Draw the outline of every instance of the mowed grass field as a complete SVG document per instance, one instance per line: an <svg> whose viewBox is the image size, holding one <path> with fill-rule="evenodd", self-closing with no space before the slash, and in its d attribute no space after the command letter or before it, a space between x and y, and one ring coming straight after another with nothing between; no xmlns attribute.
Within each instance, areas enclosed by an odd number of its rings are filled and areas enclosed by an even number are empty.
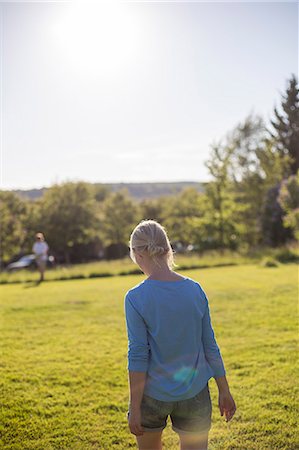
<svg viewBox="0 0 299 450"><path fill-rule="evenodd" d="M83 264L75 264L67 266L56 266L46 271L46 277L47 281L60 280L83 279L121 275L127 275L140 274L141 272L128 255L126 258L116 260L91 262ZM244 256L230 251L226 251L222 254L211 251L199 256L195 254L187 255L180 254L175 256L175 260L179 270L193 269L210 267L253 263L257 263L261 257L260 255L252 256ZM38 279L38 275L36 270L27 270L29 269L10 272L4 271L0 272L0 284L31 282ZM297 257L296 253L292 254L293 259Z"/></svg>
<svg viewBox="0 0 299 450"><path fill-rule="evenodd" d="M119 449L136 448L134 437L128 432L126 418L128 399L127 376L127 341L122 298L128 289L142 280L142 275L133 276L52 282L36 286L32 284L3 285L0 289L1 297L1 387L0 448L19 450L56 450ZM183 272L201 283L208 296L214 330L224 361L231 390L237 405L237 411L231 422L226 423L219 413L216 382L213 378L209 382L213 406L213 423L210 435L209 449L268 450L284 449L294 450L299 448L298 429L298 361L297 268L295 264L266 269L256 265L213 268ZM172 431L169 423L163 437L164 449L178 449L178 438Z"/></svg>

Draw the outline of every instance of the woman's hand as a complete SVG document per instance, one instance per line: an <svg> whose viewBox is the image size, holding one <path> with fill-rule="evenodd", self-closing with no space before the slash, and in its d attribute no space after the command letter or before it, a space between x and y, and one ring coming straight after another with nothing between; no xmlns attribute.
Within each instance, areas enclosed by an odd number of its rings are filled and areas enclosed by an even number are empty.
<svg viewBox="0 0 299 450"><path fill-rule="evenodd" d="M143 435L143 429L141 425L141 413L140 408L130 408L128 419L129 426L131 433L137 436L139 436Z"/></svg>
<svg viewBox="0 0 299 450"><path fill-rule="evenodd" d="M229 391L224 391L226 392L219 392L218 402L221 415L221 417L224 413L226 418L226 422L227 422L232 419L233 415L234 415L236 410L236 406L233 398Z"/></svg>

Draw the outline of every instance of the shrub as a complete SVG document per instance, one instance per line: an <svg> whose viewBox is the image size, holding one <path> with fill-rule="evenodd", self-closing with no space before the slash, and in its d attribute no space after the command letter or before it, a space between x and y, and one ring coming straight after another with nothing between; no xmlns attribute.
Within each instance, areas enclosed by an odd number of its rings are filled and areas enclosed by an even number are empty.
<svg viewBox="0 0 299 450"><path fill-rule="evenodd" d="M264 267L277 267L279 266L279 262L273 258L269 257L265 257L267 258L263 258L263 260L261 262L261 266Z"/></svg>
<svg viewBox="0 0 299 450"><path fill-rule="evenodd" d="M284 248L277 250L275 253L275 259L282 263L295 262L299 262L299 255L294 251L288 248Z"/></svg>

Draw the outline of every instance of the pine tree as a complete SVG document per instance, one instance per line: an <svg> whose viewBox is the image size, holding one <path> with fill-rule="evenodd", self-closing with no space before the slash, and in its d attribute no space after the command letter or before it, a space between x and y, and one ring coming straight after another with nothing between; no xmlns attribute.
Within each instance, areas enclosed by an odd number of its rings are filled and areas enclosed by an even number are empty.
<svg viewBox="0 0 299 450"><path fill-rule="evenodd" d="M275 141L276 147L281 156L286 155L290 156L290 167L289 172L286 176L293 174L296 174L299 168L299 95L298 82L294 74L288 82L288 86L286 92L282 97L281 107L283 112L280 114L275 106L274 110L275 118L271 122L275 132L268 130Z"/></svg>

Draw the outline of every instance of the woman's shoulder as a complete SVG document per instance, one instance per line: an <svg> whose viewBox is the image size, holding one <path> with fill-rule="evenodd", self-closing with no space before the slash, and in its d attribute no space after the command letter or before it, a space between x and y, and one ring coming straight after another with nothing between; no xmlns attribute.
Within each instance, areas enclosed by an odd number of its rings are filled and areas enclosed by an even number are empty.
<svg viewBox="0 0 299 450"><path fill-rule="evenodd" d="M125 298L133 298L138 296L143 292L145 288L145 284L144 281L146 280L144 280L142 281L128 290L125 295Z"/></svg>
<svg viewBox="0 0 299 450"><path fill-rule="evenodd" d="M189 289L191 290L203 300L206 301L207 297L205 291L202 286L201 282L189 277L186 278L189 280Z"/></svg>
<svg viewBox="0 0 299 450"><path fill-rule="evenodd" d="M189 284L201 289L202 289L201 283L193 278L189 277L185 277L185 279L189 281Z"/></svg>
<svg viewBox="0 0 299 450"><path fill-rule="evenodd" d="M147 279L143 280L139 283L128 290L125 295L125 299L135 300L144 298L144 297L147 292L151 292L151 289L157 287L158 289L162 286L163 289L168 288L172 290L174 289L176 290L185 286L188 290L192 290L194 293L198 292L202 295L206 295L200 283L196 280L190 277L186 276L181 276L181 280L170 282L172 281L151 280Z"/></svg>

